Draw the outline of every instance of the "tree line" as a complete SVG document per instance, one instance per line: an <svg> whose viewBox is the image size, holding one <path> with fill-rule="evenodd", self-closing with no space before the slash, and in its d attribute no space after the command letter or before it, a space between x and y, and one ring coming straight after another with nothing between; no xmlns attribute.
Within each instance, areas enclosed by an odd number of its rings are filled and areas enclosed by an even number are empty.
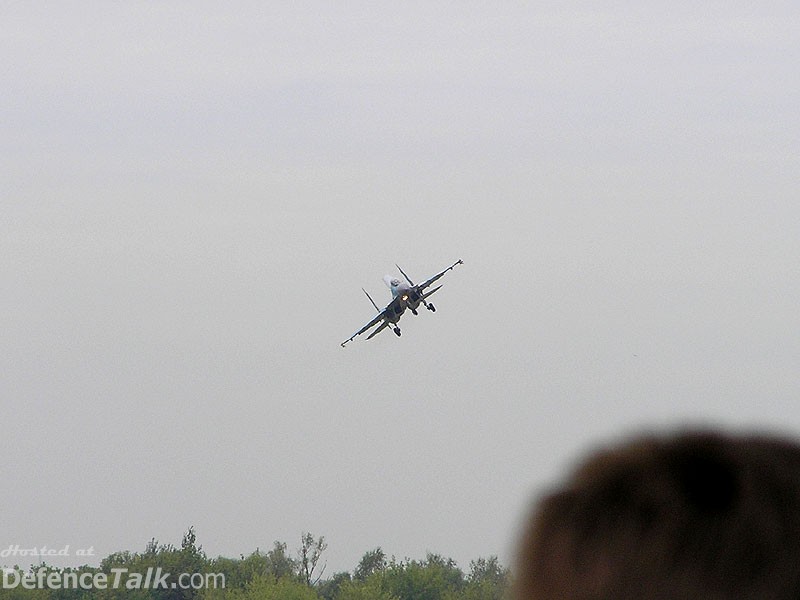
<svg viewBox="0 0 800 600"><path fill-rule="evenodd" d="M179 547L150 540L142 552L115 552L101 560L99 567L88 566L59 568L42 564L23 569L18 566L5 570L0 588L0 600L113 600L120 599L147 600L508 600L510 596L510 572L493 556L472 560L467 574L453 560L430 552L423 560L397 559L387 556L381 547L367 551L353 570L326 575L324 556L327 546L324 536L302 533L297 551L290 552L286 543L276 541L268 552L257 549L247 556L209 558L197 542L195 528L189 527Z"/></svg>

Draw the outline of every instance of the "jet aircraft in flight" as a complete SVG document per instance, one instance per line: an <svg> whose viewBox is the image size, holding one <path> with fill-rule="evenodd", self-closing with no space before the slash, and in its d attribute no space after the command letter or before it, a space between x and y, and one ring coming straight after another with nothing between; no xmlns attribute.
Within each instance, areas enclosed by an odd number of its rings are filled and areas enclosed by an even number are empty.
<svg viewBox="0 0 800 600"><path fill-rule="evenodd" d="M460 259L452 265L423 282L415 285L397 264L396 266L407 282L388 275L384 276L384 281L390 289L393 297L391 302L381 310L367 292L362 288L372 304L378 312L376 316L349 338L341 343L342 347L359 335L376 325L380 324L366 339L370 339L388 327L393 325L393 331L397 336L401 336L401 331L397 323L407 308L415 315L419 314L417 308L422 304L428 310L435 312L435 306L426 299L440 289L442 284L428 290L431 285L456 266L464 262Z"/></svg>

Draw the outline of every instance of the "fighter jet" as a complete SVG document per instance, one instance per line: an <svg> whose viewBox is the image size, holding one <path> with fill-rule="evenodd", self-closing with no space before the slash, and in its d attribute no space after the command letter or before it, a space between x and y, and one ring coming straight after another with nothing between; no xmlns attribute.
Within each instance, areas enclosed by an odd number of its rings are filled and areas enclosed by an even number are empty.
<svg viewBox="0 0 800 600"><path fill-rule="evenodd" d="M418 307L422 304L428 311L435 312L435 306L426 299L440 289L442 284L428 290L431 285L456 266L464 263L460 258L458 261L420 284L414 284L408 276L399 266L395 265L406 280L404 283L398 278L386 275L384 281L390 289L393 297L391 302L381 310L364 288L363 290L378 313L374 318L341 344L342 348L349 342L375 325L381 324L366 338L370 339L388 327L393 325L393 331L397 336L401 336L401 331L397 323L407 308L416 316L418 313Z"/></svg>

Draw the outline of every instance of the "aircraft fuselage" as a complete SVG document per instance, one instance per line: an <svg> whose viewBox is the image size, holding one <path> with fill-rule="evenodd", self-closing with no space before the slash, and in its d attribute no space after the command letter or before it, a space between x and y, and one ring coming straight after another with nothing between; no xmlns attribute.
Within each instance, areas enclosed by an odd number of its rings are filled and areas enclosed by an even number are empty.
<svg viewBox="0 0 800 600"><path fill-rule="evenodd" d="M398 300L404 309L409 307L414 313L421 303L422 298L418 292L410 285L396 278L386 275L384 281L390 289L394 299Z"/></svg>

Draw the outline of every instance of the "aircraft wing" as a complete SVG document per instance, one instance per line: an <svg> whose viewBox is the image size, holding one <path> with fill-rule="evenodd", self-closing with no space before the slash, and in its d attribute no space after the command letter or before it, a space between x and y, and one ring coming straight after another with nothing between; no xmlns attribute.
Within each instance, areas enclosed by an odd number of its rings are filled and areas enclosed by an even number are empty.
<svg viewBox="0 0 800 600"><path fill-rule="evenodd" d="M341 344L342 348L349 342L383 320L384 322L371 333L367 339L370 339L385 328L392 322L396 322L405 310L405 306L400 298L395 298L369 322ZM392 318L389 318L390 314Z"/></svg>
<svg viewBox="0 0 800 600"><path fill-rule="evenodd" d="M356 337L360 335L381 321L387 309L385 309L378 313L374 318L341 344L342 348L347 343L351 341Z"/></svg>
<svg viewBox="0 0 800 600"><path fill-rule="evenodd" d="M420 291L424 290L439 279L446 273L451 270L456 266L464 262L460 259L452 265L440 272L435 275L424 282L415 287Z"/></svg>

